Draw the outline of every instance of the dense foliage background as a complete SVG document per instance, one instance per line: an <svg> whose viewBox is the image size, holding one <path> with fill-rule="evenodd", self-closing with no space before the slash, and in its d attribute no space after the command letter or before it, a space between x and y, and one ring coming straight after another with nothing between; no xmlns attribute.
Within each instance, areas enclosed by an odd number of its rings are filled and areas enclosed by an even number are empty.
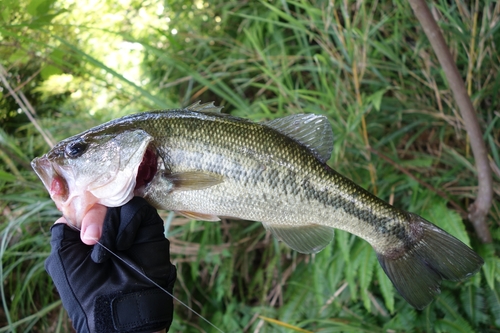
<svg viewBox="0 0 500 333"><path fill-rule="evenodd" d="M81 0L0 0L0 65L0 74L6 81L0 83L0 225L1 285L0 332L71 332L71 325L42 263L49 252L49 227L59 214L29 164L31 159L46 152L54 142L115 117L146 110L184 106L198 100L224 105L224 112L258 121L299 113L316 113L329 117L336 137L330 166L396 206L420 214L474 247L486 260L481 272L465 282L445 282L440 296L423 311L415 311L396 292L378 264L374 252L366 242L339 230L332 245L316 255L301 255L274 240L259 223L245 221L197 222L164 213L172 246L172 259L180 271L174 294L225 332L500 332L500 183L500 3L493 0L457 1L435 1L432 6L476 107L489 151L494 180L495 199L488 220L495 243L480 245L466 217L467 207L476 194L477 179L467 134L441 69L428 42L406 1L289 1ZM171 332L210 332L212 328L178 304ZM5 82L10 83L20 102L7 90ZM30 102L32 110L21 106Z"/></svg>

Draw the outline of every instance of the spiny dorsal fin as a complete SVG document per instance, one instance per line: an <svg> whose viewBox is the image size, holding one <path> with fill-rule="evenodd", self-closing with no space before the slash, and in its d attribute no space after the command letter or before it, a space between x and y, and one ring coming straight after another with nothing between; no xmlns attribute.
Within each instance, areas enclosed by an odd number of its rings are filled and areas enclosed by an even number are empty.
<svg viewBox="0 0 500 333"><path fill-rule="evenodd" d="M289 136L318 154L322 162L326 162L331 156L333 148L333 133L328 119L324 116L312 114L298 114L263 122L263 124L276 130L285 135Z"/></svg>
<svg viewBox="0 0 500 333"><path fill-rule="evenodd" d="M223 107L221 106L215 106L213 102L206 103L200 104L201 101L198 101L185 108L185 110L201 112L217 112L217 113L221 112L221 111Z"/></svg>
<svg viewBox="0 0 500 333"><path fill-rule="evenodd" d="M303 226L287 226L276 224L263 223L264 227L272 232L273 236L282 241L291 248L301 253L317 253L326 247L333 239L334 233L334 229L330 227L312 224Z"/></svg>

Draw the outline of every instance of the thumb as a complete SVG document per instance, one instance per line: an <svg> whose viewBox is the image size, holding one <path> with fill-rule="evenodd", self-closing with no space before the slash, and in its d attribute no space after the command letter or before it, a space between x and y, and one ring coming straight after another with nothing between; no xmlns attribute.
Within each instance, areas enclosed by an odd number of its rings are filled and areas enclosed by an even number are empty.
<svg viewBox="0 0 500 333"><path fill-rule="evenodd" d="M106 209L103 221L101 227L101 236L96 244L94 244L91 255L92 260L97 263L102 263L108 259L110 255L109 251L116 251L116 240L118 232L120 221L120 207L109 208L103 207ZM103 214L100 211L99 214Z"/></svg>
<svg viewBox="0 0 500 333"><path fill-rule="evenodd" d="M107 209L104 205L96 204L87 212L82 221L81 230L81 238L82 242L88 245L94 245L101 238L104 221Z"/></svg>

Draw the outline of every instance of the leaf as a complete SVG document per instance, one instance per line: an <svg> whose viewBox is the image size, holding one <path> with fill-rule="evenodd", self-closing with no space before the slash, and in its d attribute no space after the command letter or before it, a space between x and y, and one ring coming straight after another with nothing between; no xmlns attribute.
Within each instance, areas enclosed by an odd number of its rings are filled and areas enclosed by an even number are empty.
<svg viewBox="0 0 500 333"><path fill-rule="evenodd" d="M372 104L376 110L376 111L380 111L381 104L383 96L388 89L386 88L385 88L376 92L369 96L368 95L367 101L372 103Z"/></svg>
<svg viewBox="0 0 500 333"><path fill-rule="evenodd" d="M471 283L469 283L461 288L461 295L460 293L463 308L468 318L476 327L479 323L483 323L487 321L487 315L484 311L485 307L485 301L482 288L476 286Z"/></svg>
<svg viewBox="0 0 500 333"><path fill-rule="evenodd" d="M10 8L6 8L4 7L1 13L3 21L6 22L7 22L10 16L12 11L11 10Z"/></svg>
<svg viewBox="0 0 500 333"><path fill-rule="evenodd" d="M26 10L30 15L35 16L38 14L37 10L39 6L41 6L42 3L46 1L44 0L31 0L29 4L26 6Z"/></svg>
<svg viewBox="0 0 500 333"><path fill-rule="evenodd" d="M29 61L30 59L25 50L21 49L18 49L9 56L8 61L11 62L18 62L22 64L23 64Z"/></svg>
<svg viewBox="0 0 500 333"><path fill-rule="evenodd" d="M53 51L49 56L51 60L52 60L57 64L61 64L63 63L63 59L65 55L65 53L62 49L58 48L57 48L53 50Z"/></svg>
<svg viewBox="0 0 500 333"><path fill-rule="evenodd" d="M335 245L338 246L342 254L345 261L348 262L350 261L350 252L352 243L350 243L349 238L350 240L350 236L347 232L339 230L335 234L336 239L335 241Z"/></svg>
<svg viewBox="0 0 500 333"><path fill-rule="evenodd" d="M26 10L30 15L35 16L40 16L45 15L49 11L50 7L54 1L52 0L31 0L29 4L27 5Z"/></svg>
<svg viewBox="0 0 500 333"><path fill-rule="evenodd" d="M436 303L436 307L440 309L444 312L446 316L453 318L451 319L456 319L461 318L461 316L458 311L458 304L459 304L455 298L447 292L443 292L442 294L438 296L435 302Z"/></svg>
<svg viewBox="0 0 500 333"><path fill-rule="evenodd" d="M375 253L372 248L368 243L364 242L360 253L356 258L359 262L358 274L361 294L365 308L369 311L371 310L371 301L368 296L369 286L372 280L373 275L373 271L374 265L376 261Z"/></svg>
<svg viewBox="0 0 500 333"><path fill-rule="evenodd" d="M408 306L400 309L402 310L397 311L391 320L384 325L384 332L388 333L391 332L415 332L415 326L418 322L417 321L417 311L412 308Z"/></svg>
<svg viewBox="0 0 500 333"><path fill-rule="evenodd" d="M51 65L47 65L45 66L44 66L40 73L43 79L45 80L49 78L50 76L55 75L62 74L63 72L61 69L55 66Z"/></svg>
<svg viewBox="0 0 500 333"><path fill-rule="evenodd" d="M436 315L435 306L435 302L432 303L432 304L423 310L423 315L421 319L421 325L419 325L423 328L423 332L432 332L434 329L434 324L436 320Z"/></svg>
<svg viewBox="0 0 500 333"><path fill-rule="evenodd" d="M435 328L436 332L451 333L469 333L474 331L468 322L461 318L459 318L452 320L448 318L443 319L438 319L435 323Z"/></svg>
<svg viewBox="0 0 500 333"><path fill-rule="evenodd" d="M421 168L427 168L431 166L435 161L435 159L430 157L426 158L427 157L423 157L421 158L417 158L398 162L398 164L402 166L403 167L412 166L410 167Z"/></svg>
<svg viewBox="0 0 500 333"><path fill-rule="evenodd" d="M6 181L8 182L12 182L16 180L17 178L15 176L10 173L5 172L0 170L0 180Z"/></svg>
<svg viewBox="0 0 500 333"><path fill-rule="evenodd" d="M451 210L447 208L445 200L435 196L430 201L429 199L429 204L426 210L422 212L422 216L438 226L469 246L470 246L470 240L466 231L465 227L459 214L455 211Z"/></svg>
<svg viewBox="0 0 500 333"><path fill-rule="evenodd" d="M352 236L348 233L344 231L339 230L336 234L337 238L335 243L339 245L346 264L345 277L348 283L351 294L351 299L353 300L357 299L357 286L355 282L355 279L358 261L352 259L357 257L357 251L358 247L352 248L353 240Z"/></svg>
<svg viewBox="0 0 500 333"><path fill-rule="evenodd" d="M308 333L314 333L311 331L309 331L290 324L271 318L263 316L259 316L259 318L267 322L271 323L293 330L297 332Z"/></svg>
<svg viewBox="0 0 500 333"><path fill-rule="evenodd" d="M500 275L500 258L491 256L492 257L488 256L489 257L484 257L485 262L482 268L486 281L490 289L494 289L495 284L495 280L499 279Z"/></svg>
<svg viewBox="0 0 500 333"><path fill-rule="evenodd" d="M500 327L500 283L496 282L495 284L495 288L491 288L486 294L487 294L486 300L487 298L487 303L488 307L487 307L492 315L492 320L494 320L494 324L498 327Z"/></svg>
<svg viewBox="0 0 500 333"><path fill-rule="evenodd" d="M394 289L393 285L385 273L380 265L377 265L376 269L377 277L379 284L381 292L384 298L385 304L387 308L391 314L394 313Z"/></svg>

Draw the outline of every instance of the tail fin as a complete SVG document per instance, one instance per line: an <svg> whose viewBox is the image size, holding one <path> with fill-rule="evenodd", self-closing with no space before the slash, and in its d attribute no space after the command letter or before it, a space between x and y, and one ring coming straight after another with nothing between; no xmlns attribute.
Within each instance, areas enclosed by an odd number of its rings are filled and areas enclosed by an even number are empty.
<svg viewBox="0 0 500 333"><path fill-rule="evenodd" d="M412 248L406 250L404 254L397 257L377 253L378 260L387 275L403 298L414 307L420 310L426 307L440 291L440 284L442 279L457 281L470 277L478 271L484 262L482 258L466 245L446 232L417 215L411 214L411 218L415 219L415 223L421 224L422 235Z"/></svg>

